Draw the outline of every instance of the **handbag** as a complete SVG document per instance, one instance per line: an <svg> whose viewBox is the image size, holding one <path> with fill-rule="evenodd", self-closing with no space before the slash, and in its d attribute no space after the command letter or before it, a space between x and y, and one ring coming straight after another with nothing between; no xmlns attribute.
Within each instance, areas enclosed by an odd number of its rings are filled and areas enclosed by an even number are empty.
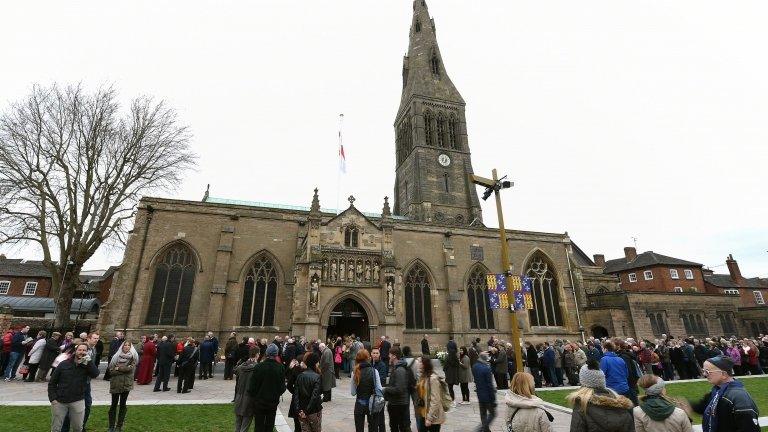
<svg viewBox="0 0 768 432"><path fill-rule="evenodd" d="M18 369L18 373L22 375L25 375L29 373L29 369L28 365L21 365Z"/></svg>
<svg viewBox="0 0 768 432"><path fill-rule="evenodd" d="M374 391L374 394L370 396L368 405L369 411L373 414L377 414L382 412L385 405L385 401L384 397L379 395ZM375 383L375 378L378 373L375 369L371 368L373 370L374 378Z"/></svg>

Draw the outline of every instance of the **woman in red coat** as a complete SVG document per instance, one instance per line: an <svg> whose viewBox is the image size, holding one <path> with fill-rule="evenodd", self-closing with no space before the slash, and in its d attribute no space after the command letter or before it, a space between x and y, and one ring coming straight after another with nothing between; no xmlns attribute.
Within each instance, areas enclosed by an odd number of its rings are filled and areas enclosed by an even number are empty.
<svg viewBox="0 0 768 432"><path fill-rule="evenodd" d="M151 384L154 370L157 349L154 341L148 338L143 347L142 355L139 364L137 379L137 383L141 385Z"/></svg>

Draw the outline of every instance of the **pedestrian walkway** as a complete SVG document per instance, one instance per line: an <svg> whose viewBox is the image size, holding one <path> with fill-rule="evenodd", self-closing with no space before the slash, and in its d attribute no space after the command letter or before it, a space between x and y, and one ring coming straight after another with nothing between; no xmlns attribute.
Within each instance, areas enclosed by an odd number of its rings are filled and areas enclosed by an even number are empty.
<svg viewBox="0 0 768 432"><path fill-rule="evenodd" d="M170 384L173 390L166 392L153 392L153 385L135 385L129 397L128 405L159 405L226 404L232 402L234 390L234 381L224 381L222 372L218 370L215 378L207 380L196 380L192 392L187 394L178 394L175 389L176 380L172 378ZM354 398L350 392L350 379L342 377L333 391L332 401L323 404L323 429L336 432L354 432ZM47 385L43 383L27 383L15 381L10 383L0 382L0 406L48 406ZM471 395L471 404L458 406L447 413L447 421L441 430L445 432L472 432L479 424L479 410L474 390L474 386L470 383ZM109 383L100 377L92 381L92 394L95 405L110 405ZM279 432L293 430L293 420L287 417L291 396L287 391L280 404L280 414L277 419ZM549 411L556 418L553 424L555 432L564 432L569 429L570 415L568 409L553 406ZM507 409L503 402L505 391L498 391L497 418L491 427L493 432L502 432ZM415 421L411 410L413 430L415 431ZM457 385L454 389L460 399L460 393Z"/></svg>

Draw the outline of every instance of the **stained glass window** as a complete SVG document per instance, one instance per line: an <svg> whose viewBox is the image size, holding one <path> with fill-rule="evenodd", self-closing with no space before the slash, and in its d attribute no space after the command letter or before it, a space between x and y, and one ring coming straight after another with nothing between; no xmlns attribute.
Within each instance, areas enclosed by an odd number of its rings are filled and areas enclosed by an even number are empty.
<svg viewBox="0 0 768 432"><path fill-rule="evenodd" d="M539 252L530 260L525 274L532 279L532 297L534 309L529 310L530 326L562 326L564 325L559 302L559 287L553 271L548 262Z"/></svg>
<svg viewBox="0 0 768 432"><path fill-rule="evenodd" d="M265 255L261 255L254 262L247 274L244 285L240 325L243 326L270 326L274 325L274 321L276 298L277 284L278 286L277 272L275 266L271 259Z"/></svg>
<svg viewBox="0 0 768 432"><path fill-rule="evenodd" d="M417 263L406 273L405 284L406 329L431 329L432 327L430 281L428 273L421 263Z"/></svg>
<svg viewBox="0 0 768 432"><path fill-rule="evenodd" d="M493 313L488 301L486 278L487 270L478 264L471 272L468 281L467 292L470 316L470 328L477 329L495 329Z"/></svg>

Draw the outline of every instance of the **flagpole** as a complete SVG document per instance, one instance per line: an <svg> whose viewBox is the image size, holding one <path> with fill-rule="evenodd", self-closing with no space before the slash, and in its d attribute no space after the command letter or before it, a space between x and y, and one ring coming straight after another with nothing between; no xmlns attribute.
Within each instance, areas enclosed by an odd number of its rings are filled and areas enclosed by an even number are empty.
<svg viewBox="0 0 768 432"><path fill-rule="evenodd" d="M342 164L345 163L342 153L343 149L342 134L342 128L344 115L342 112L339 116L338 139L338 150L339 166L337 170L337 185L336 208L337 215L341 212L339 206L339 199L341 183Z"/></svg>

